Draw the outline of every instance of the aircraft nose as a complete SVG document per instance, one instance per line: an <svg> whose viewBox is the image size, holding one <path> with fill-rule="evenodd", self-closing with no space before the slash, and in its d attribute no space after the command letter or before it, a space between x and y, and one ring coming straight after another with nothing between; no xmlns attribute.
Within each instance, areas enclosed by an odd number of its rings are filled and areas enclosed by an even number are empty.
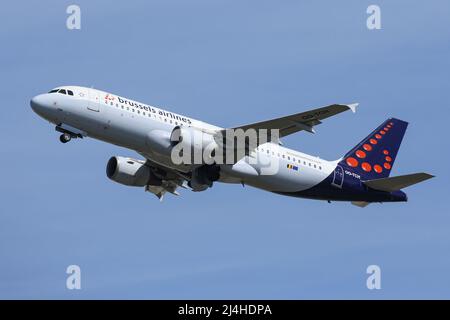
<svg viewBox="0 0 450 320"><path fill-rule="evenodd" d="M30 102L30 105L33 111L42 117L44 117L48 116L53 113L52 112L52 106L49 95L47 94L41 94L32 98Z"/></svg>
<svg viewBox="0 0 450 320"><path fill-rule="evenodd" d="M41 94L42 95L38 95L32 98L30 102L30 105L34 112L38 113L41 112L44 107L43 95Z"/></svg>

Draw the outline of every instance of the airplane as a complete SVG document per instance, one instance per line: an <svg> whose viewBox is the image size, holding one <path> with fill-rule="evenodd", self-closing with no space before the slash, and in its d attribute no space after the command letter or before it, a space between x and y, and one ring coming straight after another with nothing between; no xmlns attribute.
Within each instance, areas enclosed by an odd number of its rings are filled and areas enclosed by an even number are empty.
<svg viewBox="0 0 450 320"><path fill-rule="evenodd" d="M284 147L279 139L257 141L252 147L245 143L246 151L229 162L220 163L203 161L199 163L174 163L173 158L174 140L179 142L189 135L201 133L203 141L223 141L223 134L229 130L277 130L279 138L301 131L315 133L315 127L328 118L349 110L355 112L358 104L335 104L270 120L229 128L219 127L156 107L96 89L78 86L61 86L31 98L30 105L34 112L56 126L56 131L61 132L60 141L65 144L73 139L89 137L133 150L142 156L143 160L120 156L111 157L106 166L107 178L126 186L143 187L145 191L155 194L161 201L166 193L179 195L177 189L181 187L195 191L203 191L213 186L214 182L230 183L247 185L281 195L328 201L346 201L363 208L371 203L396 202L407 202L407 195L402 189L434 177L425 172L389 177L408 123L395 118L387 119L341 158L329 161ZM277 163L277 171L273 174L263 174L262 159L267 163ZM203 148L203 142L197 143L192 142L189 146L193 149Z"/></svg>

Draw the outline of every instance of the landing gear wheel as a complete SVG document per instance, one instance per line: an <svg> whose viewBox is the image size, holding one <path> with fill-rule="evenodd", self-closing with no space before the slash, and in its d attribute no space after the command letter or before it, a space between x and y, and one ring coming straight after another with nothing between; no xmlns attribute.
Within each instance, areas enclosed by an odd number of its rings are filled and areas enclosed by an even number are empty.
<svg viewBox="0 0 450 320"><path fill-rule="evenodd" d="M71 139L71 135L67 133L65 133L60 136L60 140L62 143L66 143L70 141Z"/></svg>

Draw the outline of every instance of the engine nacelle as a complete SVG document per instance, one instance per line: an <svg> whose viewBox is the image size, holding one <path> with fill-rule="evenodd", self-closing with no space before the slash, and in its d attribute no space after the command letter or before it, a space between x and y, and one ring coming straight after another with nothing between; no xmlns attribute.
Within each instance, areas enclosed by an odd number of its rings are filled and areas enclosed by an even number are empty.
<svg viewBox="0 0 450 320"><path fill-rule="evenodd" d="M135 186L140 187L148 185L152 177L151 169L142 161L130 158L120 157L111 157L107 163L106 172L108 178L118 183L129 186Z"/></svg>
<svg viewBox="0 0 450 320"><path fill-rule="evenodd" d="M172 131L170 138L171 144L173 145L172 154L172 161L177 164L188 164L192 165L213 164L215 153L218 148L217 143L214 138L213 135L191 127L186 127L176 126Z"/></svg>

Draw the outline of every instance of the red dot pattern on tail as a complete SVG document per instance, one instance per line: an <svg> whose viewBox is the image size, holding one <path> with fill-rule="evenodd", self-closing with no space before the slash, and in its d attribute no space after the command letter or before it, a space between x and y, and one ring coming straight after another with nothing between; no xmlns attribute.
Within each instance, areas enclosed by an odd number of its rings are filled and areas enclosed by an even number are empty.
<svg viewBox="0 0 450 320"><path fill-rule="evenodd" d="M346 161L348 165L352 167L356 167L358 166L358 162L355 158L351 157L348 157Z"/></svg>
<svg viewBox="0 0 450 320"><path fill-rule="evenodd" d="M366 153L365 152L361 150L357 150L356 153L355 153L358 158L362 158L361 159L366 157Z"/></svg>
<svg viewBox="0 0 450 320"><path fill-rule="evenodd" d="M367 162L363 162L361 166L364 171L369 172L372 170L372 166Z"/></svg>
<svg viewBox="0 0 450 320"><path fill-rule="evenodd" d="M363 151L360 149L355 152L355 157L348 157L346 160L347 164L352 167L359 167L359 162L357 158L361 159L365 159L367 157L367 153L372 151L374 146L378 144L378 140L382 139L388 132L393 127L394 123L390 122L391 123L386 124L384 128L375 134L373 138L369 139L368 143L364 143L362 146ZM392 165L391 166L392 159L389 155L390 153L386 148L381 151L384 156L385 156L384 160L386 161L383 165L377 164L373 164L366 162L361 163L361 167L364 171L369 172L374 171L380 175L384 169L390 170Z"/></svg>

